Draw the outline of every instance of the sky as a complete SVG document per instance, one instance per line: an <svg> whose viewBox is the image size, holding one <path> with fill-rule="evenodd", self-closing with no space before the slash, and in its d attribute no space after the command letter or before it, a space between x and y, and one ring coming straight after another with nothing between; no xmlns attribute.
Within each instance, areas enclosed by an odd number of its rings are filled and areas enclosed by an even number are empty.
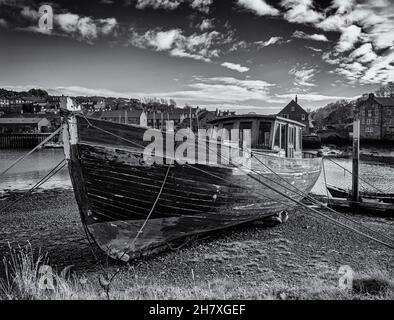
<svg viewBox="0 0 394 320"><path fill-rule="evenodd" d="M239 112L276 113L297 95L298 101L304 108L313 110L340 99L353 99L365 93L374 91L380 86L394 80L394 0L388 0L189 0L131 0L61 1L45 2L30 0L0 0L0 87L15 90L42 88L52 94L79 95L95 95L134 98L152 97L174 99L180 107L186 104L214 109L230 109Z"/></svg>

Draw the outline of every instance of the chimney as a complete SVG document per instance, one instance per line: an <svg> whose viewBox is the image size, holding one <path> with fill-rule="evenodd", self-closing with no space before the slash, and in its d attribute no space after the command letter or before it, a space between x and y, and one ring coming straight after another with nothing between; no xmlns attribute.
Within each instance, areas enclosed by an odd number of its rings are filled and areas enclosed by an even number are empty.
<svg viewBox="0 0 394 320"><path fill-rule="evenodd" d="M298 98L296 94L295 98L295 102L298 103Z"/></svg>

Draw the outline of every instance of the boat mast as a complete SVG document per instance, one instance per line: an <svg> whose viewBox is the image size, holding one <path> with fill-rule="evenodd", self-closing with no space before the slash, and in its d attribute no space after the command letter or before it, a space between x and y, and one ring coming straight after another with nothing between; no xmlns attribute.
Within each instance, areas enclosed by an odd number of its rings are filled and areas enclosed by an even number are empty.
<svg viewBox="0 0 394 320"><path fill-rule="evenodd" d="M356 202L360 201L359 200L359 159L360 137L360 120L355 120L353 124L353 159L352 180L352 200Z"/></svg>

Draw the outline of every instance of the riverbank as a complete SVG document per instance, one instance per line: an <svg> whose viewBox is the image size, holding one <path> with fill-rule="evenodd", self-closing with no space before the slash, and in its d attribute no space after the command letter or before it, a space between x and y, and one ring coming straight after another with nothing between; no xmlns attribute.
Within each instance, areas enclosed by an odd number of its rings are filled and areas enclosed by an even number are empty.
<svg viewBox="0 0 394 320"><path fill-rule="evenodd" d="M389 283L394 275L393 251L380 245L321 220L311 217L309 213L299 210L291 213L287 223L274 227L267 227L261 221L216 233L188 243L178 250L172 248L162 253L139 259L127 265L108 260L100 251L95 251L104 269L96 261L86 239L79 219L78 210L72 192L58 190L35 194L18 203L10 210L2 214L0 230L0 255L10 260L9 247L16 248L30 244L37 256L39 249L48 256L50 265L57 271L71 265L73 273L78 280L63 298L107 298L97 278L104 273L111 275L119 271L112 284L109 293L110 298L152 299L207 298L230 299L312 299L319 298L348 299L393 298L393 292L370 295L345 292L338 288L338 269L343 265L349 265L358 277L380 278ZM376 217L352 216L355 220L394 238L394 221ZM13 200L7 199L0 202L2 207ZM4 278L4 265L0 276Z"/></svg>

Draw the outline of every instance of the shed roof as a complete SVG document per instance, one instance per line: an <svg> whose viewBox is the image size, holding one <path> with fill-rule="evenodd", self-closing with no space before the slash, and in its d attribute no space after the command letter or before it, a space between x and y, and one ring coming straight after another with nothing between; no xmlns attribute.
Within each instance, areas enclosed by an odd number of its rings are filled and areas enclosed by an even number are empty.
<svg viewBox="0 0 394 320"><path fill-rule="evenodd" d="M305 125L301 123L294 120L289 119L274 115L267 115L255 114L251 113L253 114L244 114L221 117L211 120L210 123L216 123L231 120L245 119L246 120L252 120L256 118L260 119L273 120L280 120L286 122L295 124L302 127L305 127Z"/></svg>
<svg viewBox="0 0 394 320"><path fill-rule="evenodd" d="M383 106L393 106L394 108L394 97L375 97L375 101L376 101Z"/></svg>
<svg viewBox="0 0 394 320"><path fill-rule="evenodd" d="M46 118L0 118L0 124L36 124Z"/></svg>

